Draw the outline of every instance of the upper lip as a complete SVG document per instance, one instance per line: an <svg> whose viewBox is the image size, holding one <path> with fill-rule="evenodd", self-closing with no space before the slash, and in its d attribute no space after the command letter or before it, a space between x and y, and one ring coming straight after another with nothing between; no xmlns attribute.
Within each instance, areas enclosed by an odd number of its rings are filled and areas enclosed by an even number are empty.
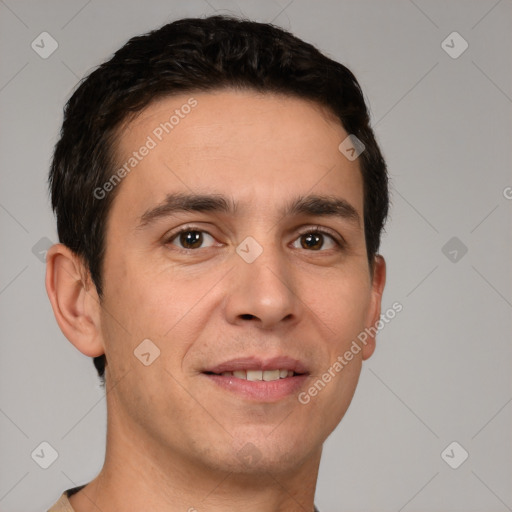
<svg viewBox="0 0 512 512"><path fill-rule="evenodd" d="M203 372L209 372L219 374L226 372L231 372L239 370L268 370L283 369L290 370L298 374L308 373L306 366L299 360L286 356L279 356L271 358L262 358L255 356L248 356L228 360L216 365L207 367Z"/></svg>

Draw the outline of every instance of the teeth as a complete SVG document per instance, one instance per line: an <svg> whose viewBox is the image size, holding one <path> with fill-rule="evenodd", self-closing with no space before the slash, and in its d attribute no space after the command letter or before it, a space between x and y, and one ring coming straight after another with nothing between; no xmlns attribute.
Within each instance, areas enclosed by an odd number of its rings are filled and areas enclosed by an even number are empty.
<svg viewBox="0 0 512 512"><path fill-rule="evenodd" d="M231 377L233 376L240 379L252 381L272 381L289 377L292 377L294 373L292 370L280 369L276 369L274 370L264 370L266 371L258 370L238 370L231 372L228 371L221 374L223 376Z"/></svg>
<svg viewBox="0 0 512 512"><path fill-rule="evenodd" d="M266 381L270 381L279 380L280 376L280 371L278 370L265 370L267 371L263 371L263 380Z"/></svg>
<svg viewBox="0 0 512 512"><path fill-rule="evenodd" d="M247 373L247 380L250 381L261 381L263 377L263 371L259 370L248 370Z"/></svg>

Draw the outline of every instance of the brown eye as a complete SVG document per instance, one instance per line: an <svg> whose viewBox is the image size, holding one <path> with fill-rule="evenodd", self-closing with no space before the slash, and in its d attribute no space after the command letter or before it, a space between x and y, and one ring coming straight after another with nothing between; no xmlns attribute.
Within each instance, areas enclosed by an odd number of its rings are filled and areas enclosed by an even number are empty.
<svg viewBox="0 0 512 512"><path fill-rule="evenodd" d="M342 244L336 240L334 236L326 232L317 229L308 232L302 233L294 243L294 247L305 249L311 251L318 251L336 248L341 248ZM300 246L295 245L300 241Z"/></svg>
<svg viewBox="0 0 512 512"><path fill-rule="evenodd" d="M321 249L323 245L323 239L321 234L315 233L309 233L301 236L301 245L304 249L308 249L317 250Z"/></svg>
<svg viewBox="0 0 512 512"><path fill-rule="evenodd" d="M184 229L172 237L167 243L173 244L177 246L182 249L198 249L203 248L203 244L210 242L206 247L211 247L215 241L213 237L204 231L193 229Z"/></svg>
<svg viewBox="0 0 512 512"><path fill-rule="evenodd" d="M197 231L187 231L179 234L179 240L183 247L187 249L193 249L197 248L201 246L203 242L203 236L201 232Z"/></svg>

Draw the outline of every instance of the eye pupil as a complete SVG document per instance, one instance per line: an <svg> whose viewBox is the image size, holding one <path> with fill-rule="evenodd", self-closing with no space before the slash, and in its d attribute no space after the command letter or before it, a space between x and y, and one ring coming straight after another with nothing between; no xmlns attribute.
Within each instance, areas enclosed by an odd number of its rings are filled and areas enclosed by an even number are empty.
<svg viewBox="0 0 512 512"><path fill-rule="evenodd" d="M184 249L200 249L204 242L204 238L203 231L190 229L180 232L178 238L179 238L179 242ZM320 232L309 232L300 236L300 239L302 248L316 251L321 250L324 244L324 234Z"/></svg>
<svg viewBox="0 0 512 512"><path fill-rule="evenodd" d="M185 231L180 234L180 241L183 247L188 248L197 248L201 246L203 242L203 236L202 232L198 231Z"/></svg>
<svg viewBox="0 0 512 512"><path fill-rule="evenodd" d="M323 243L322 239L320 234L314 233L309 233L307 234L302 236L302 239L301 244L303 248L308 249L319 249L322 247Z"/></svg>

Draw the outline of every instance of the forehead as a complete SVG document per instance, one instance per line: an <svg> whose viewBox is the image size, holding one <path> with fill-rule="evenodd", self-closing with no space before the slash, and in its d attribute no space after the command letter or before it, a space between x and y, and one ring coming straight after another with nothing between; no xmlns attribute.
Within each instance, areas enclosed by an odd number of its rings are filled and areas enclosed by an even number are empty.
<svg viewBox="0 0 512 512"><path fill-rule="evenodd" d="M118 168L129 163L114 204L116 209L123 208L125 216L131 216L136 209L145 209L163 200L166 194L174 192L217 193L236 197L242 205L246 202L254 210L266 211L285 197L303 195L307 193L326 194L340 193L344 198L350 198L354 208L362 213L362 181L358 161L350 161L339 151L338 146L348 135L338 120L328 111L318 104L295 97L249 91L222 90L222 91L193 93L163 98L153 102L119 131L116 155Z"/></svg>

